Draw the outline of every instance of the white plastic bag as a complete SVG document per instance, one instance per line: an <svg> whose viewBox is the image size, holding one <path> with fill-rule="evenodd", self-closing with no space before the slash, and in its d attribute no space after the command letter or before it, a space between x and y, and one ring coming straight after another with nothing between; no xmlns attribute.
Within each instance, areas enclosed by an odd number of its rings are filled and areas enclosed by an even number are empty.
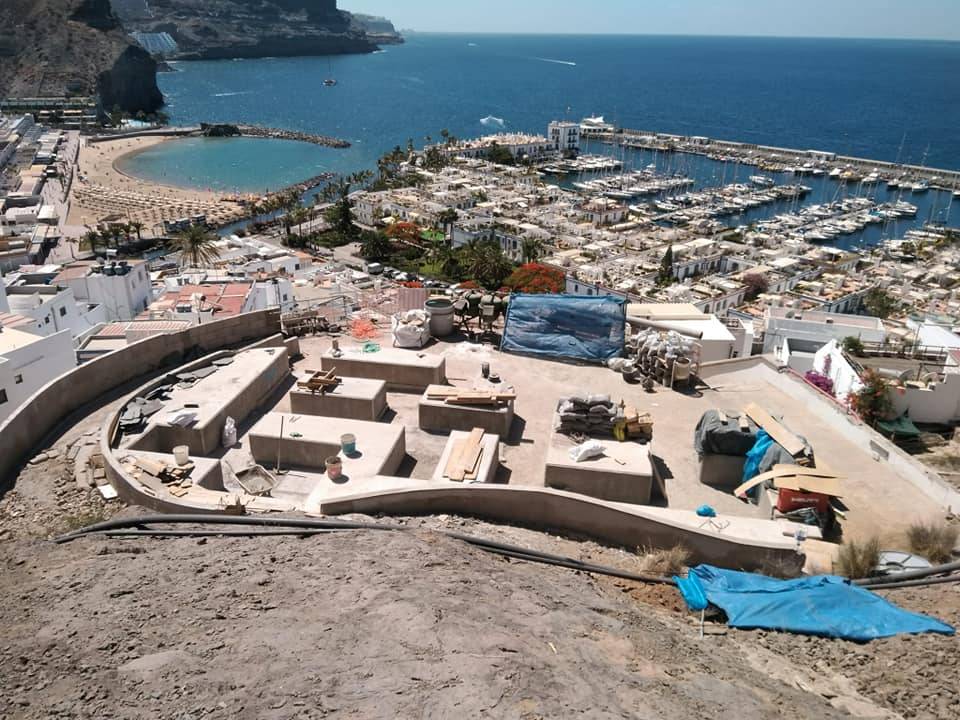
<svg viewBox="0 0 960 720"><path fill-rule="evenodd" d="M589 440L579 445L574 447L569 450L569 457L575 462L581 462L596 457L602 456L605 451L605 446L597 440Z"/></svg>
<svg viewBox="0 0 960 720"><path fill-rule="evenodd" d="M237 432L235 420L231 417L227 416L222 432L222 446L225 448L233 448L237 443Z"/></svg>

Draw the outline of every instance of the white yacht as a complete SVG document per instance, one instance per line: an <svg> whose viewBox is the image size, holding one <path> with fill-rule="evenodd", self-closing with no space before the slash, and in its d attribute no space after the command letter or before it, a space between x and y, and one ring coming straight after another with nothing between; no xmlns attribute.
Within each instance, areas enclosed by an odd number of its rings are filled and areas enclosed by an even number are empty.
<svg viewBox="0 0 960 720"><path fill-rule="evenodd" d="M775 181L771 178L766 176L760 175L753 175L748 178L753 184L762 187L771 187L775 185Z"/></svg>

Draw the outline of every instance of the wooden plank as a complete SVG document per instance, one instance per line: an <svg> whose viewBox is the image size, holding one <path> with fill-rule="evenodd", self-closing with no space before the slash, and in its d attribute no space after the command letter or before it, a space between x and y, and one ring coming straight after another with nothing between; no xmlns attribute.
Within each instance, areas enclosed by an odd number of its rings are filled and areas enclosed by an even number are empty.
<svg viewBox="0 0 960 720"><path fill-rule="evenodd" d="M444 469L444 476L450 479L456 468L462 467L462 457L463 450L466 444L466 440L457 440L453 444Z"/></svg>
<svg viewBox="0 0 960 720"><path fill-rule="evenodd" d="M782 465L778 467L789 468L791 470L773 470L759 474L750 480L745 482L733 490L735 495L740 496L744 495L747 491L769 480L774 480L777 478L794 474L794 469L798 466L788 465Z"/></svg>
<svg viewBox="0 0 960 720"><path fill-rule="evenodd" d="M800 439L776 420L766 411L752 402L744 410L749 417L762 428L791 455L795 457L805 452L805 445Z"/></svg>
<svg viewBox="0 0 960 720"><path fill-rule="evenodd" d="M774 479L774 485L778 488L788 489L800 492L806 492L817 493L834 497L841 497L842 493L839 480L835 478L814 477L806 476L788 476Z"/></svg>
<svg viewBox="0 0 960 720"><path fill-rule="evenodd" d="M491 406L500 404L495 396L476 397L478 396L458 397L448 397L444 400L445 404L458 405L464 405Z"/></svg>
<svg viewBox="0 0 960 720"><path fill-rule="evenodd" d="M798 476L806 476L828 478L847 479L824 467L817 468L803 467L798 465L778 464L773 467L773 471L786 471Z"/></svg>
<svg viewBox="0 0 960 720"><path fill-rule="evenodd" d="M474 466L476 462L474 456L480 447L484 432L481 428L474 428L468 437L465 441L449 476L451 480L458 481L462 481L466 472Z"/></svg>

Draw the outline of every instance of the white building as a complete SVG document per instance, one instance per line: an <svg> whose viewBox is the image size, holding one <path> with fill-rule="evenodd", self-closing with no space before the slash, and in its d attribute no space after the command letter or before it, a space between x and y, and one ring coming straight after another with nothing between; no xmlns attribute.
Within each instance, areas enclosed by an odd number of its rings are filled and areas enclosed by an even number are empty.
<svg viewBox="0 0 960 720"><path fill-rule="evenodd" d="M140 260L105 263L81 261L65 265L62 271L53 280L54 284L72 289L76 300L86 303L102 305L108 321L131 320L147 308L152 298L151 283L146 263Z"/></svg>
<svg viewBox="0 0 960 720"><path fill-rule="evenodd" d="M42 336L48 336L68 329L74 338L82 336L108 320L102 305L84 303L78 305L72 289L50 285L16 284L7 287L0 283L0 311L29 318L34 321L34 326L29 331Z"/></svg>
<svg viewBox="0 0 960 720"><path fill-rule="evenodd" d="M547 135L553 144L556 151L566 154L578 154L580 147L580 126L576 123L565 121L554 121L549 123Z"/></svg>
<svg viewBox="0 0 960 720"><path fill-rule="evenodd" d="M693 338L701 347L701 362L705 363L726 360L736 357L742 351L744 343L742 338L739 343L728 327L714 315L704 313L695 306L687 303L629 303L626 312L628 317L650 321L665 330L673 330L682 335Z"/></svg>
<svg viewBox="0 0 960 720"><path fill-rule="evenodd" d="M66 330L45 337L7 326L0 329L0 422L39 389L53 379L76 366L76 357L71 333Z"/></svg>
<svg viewBox="0 0 960 720"><path fill-rule="evenodd" d="M580 135L584 137L596 136L608 133L613 133L616 129L614 125L605 121L603 116L597 116L584 118L581 122L579 127Z"/></svg>
<svg viewBox="0 0 960 720"><path fill-rule="evenodd" d="M854 337L866 343L883 343L887 335L881 320L872 317L814 311L803 312L793 309L768 306L764 312L764 353L773 353L780 363L802 373L812 369L814 354L830 340L842 340L847 337Z"/></svg>

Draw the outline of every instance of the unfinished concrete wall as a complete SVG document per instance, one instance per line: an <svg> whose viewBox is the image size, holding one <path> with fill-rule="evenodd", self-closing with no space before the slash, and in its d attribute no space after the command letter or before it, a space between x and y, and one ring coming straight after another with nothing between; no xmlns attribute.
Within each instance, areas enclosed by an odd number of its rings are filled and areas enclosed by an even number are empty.
<svg viewBox="0 0 960 720"><path fill-rule="evenodd" d="M358 495L321 502L321 511L325 516L351 513L397 515L456 514L516 524L549 531L562 531L625 547L671 548L680 543L691 552L693 562L703 562L751 571L775 568L796 574L803 565L803 555L797 553L792 541L784 537L773 542L750 537L737 537L704 530L688 523L681 523L658 509L641 508L605 502L572 493L543 488L512 486L472 485L468 487L424 487Z"/></svg>
<svg viewBox="0 0 960 720"><path fill-rule="evenodd" d="M181 332L150 337L92 360L61 375L42 387L0 425L0 474L3 484L11 483L13 470L54 430L74 412L125 384L159 370L180 365L190 356L201 356L218 349L239 345L277 333L280 329L279 313L275 310L263 310L196 326Z"/></svg>

